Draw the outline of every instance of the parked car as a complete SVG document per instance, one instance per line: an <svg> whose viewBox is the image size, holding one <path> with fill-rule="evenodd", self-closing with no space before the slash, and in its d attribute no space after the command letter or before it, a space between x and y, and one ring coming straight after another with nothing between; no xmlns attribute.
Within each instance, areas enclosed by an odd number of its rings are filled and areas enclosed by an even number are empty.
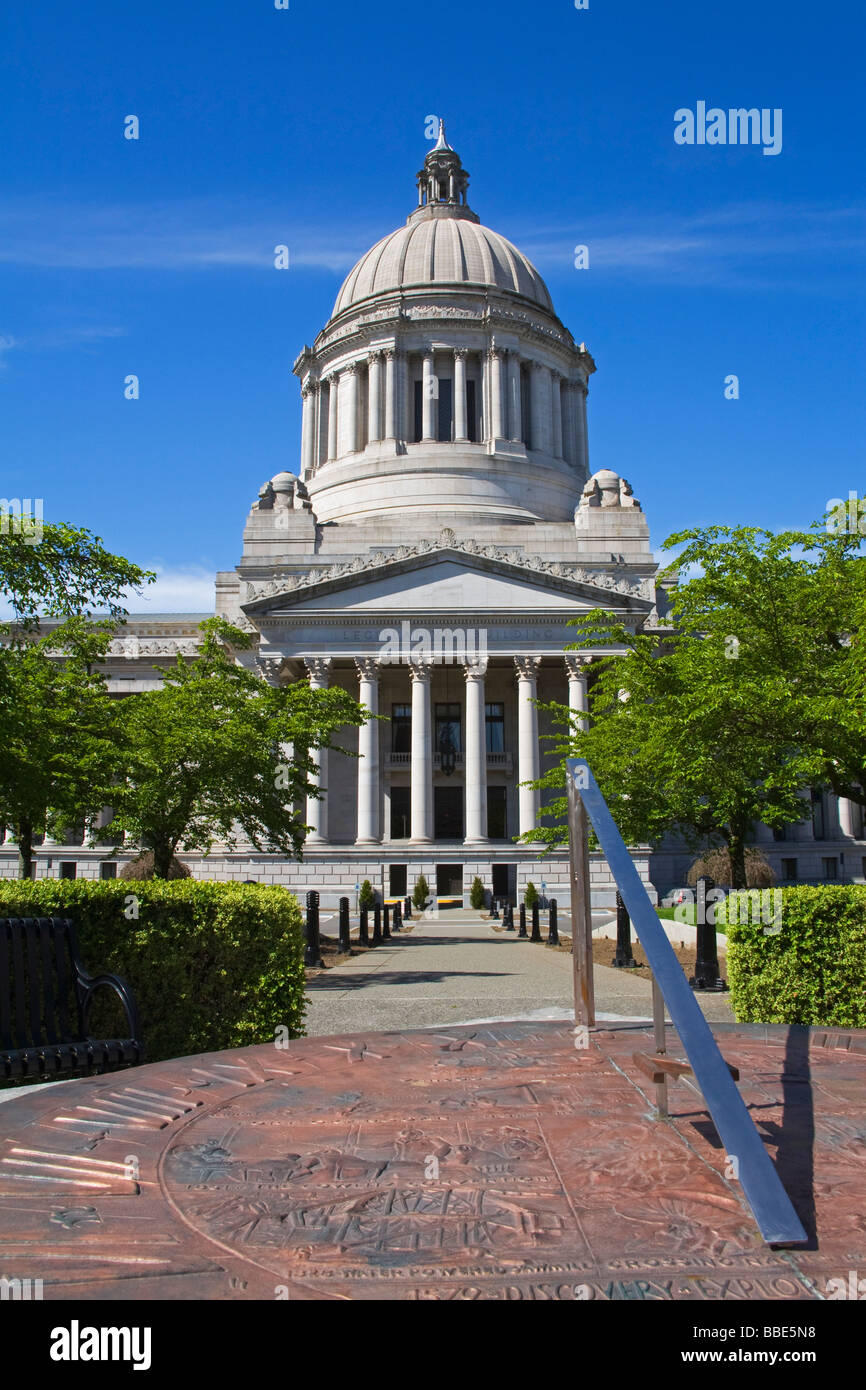
<svg viewBox="0 0 866 1390"><path fill-rule="evenodd" d="M675 907L685 902L689 902L694 901L694 890L684 887L680 887L669 890L664 896L662 900L662 906L667 908L671 907Z"/></svg>

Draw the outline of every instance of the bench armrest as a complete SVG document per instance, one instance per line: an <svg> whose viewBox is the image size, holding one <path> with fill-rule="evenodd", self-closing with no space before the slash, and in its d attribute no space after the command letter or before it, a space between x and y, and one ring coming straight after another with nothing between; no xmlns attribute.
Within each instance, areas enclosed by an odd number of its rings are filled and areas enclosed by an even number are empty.
<svg viewBox="0 0 866 1390"><path fill-rule="evenodd" d="M78 975L78 982L81 992L81 1002L85 1029L89 1029L89 1017L93 996L97 989L105 987L112 989L121 1001L125 1011L129 1028L129 1036L141 1043L140 1021L134 996L127 982L116 974L108 973L93 976L79 968Z"/></svg>

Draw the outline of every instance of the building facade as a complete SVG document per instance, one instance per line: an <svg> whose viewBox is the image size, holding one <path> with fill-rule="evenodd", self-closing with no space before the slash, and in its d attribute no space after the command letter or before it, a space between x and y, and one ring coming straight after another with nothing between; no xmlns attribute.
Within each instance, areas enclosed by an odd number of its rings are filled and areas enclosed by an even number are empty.
<svg viewBox="0 0 866 1390"><path fill-rule="evenodd" d="M300 465L263 483L246 519L240 563L217 576L215 610L250 633L254 646L239 658L254 662L265 680L341 686L382 719L346 732L345 749L321 754L317 778L323 795L299 809L310 829L300 863L239 846L185 857L197 878L255 878L321 892L327 906L368 879L386 898L406 895L421 872L440 900L466 900L475 875L497 896L519 896L529 879L564 906L569 898L566 854L540 858L539 846L514 841L537 824L539 793L527 785L551 766L553 726L534 701L558 701L583 718L593 649L564 653L576 636L568 621L596 607L612 610L631 631L657 628L666 611L644 514L628 483L611 470L590 471L586 403L594 359L559 320L541 275L513 244L481 224L468 202L468 174L442 132L417 176L417 202L406 223L369 250L345 279L328 323L294 363L304 403ZM826 796L784 842L761 830L763 848L782 877L864 879L863 824L857 808ZM200 615L133 616L112 648L107 673L112 693L132 696L160 682L160 665L196 651ZM45 843L38 852L39 874L110 875L127 854L81 844ZM633 851L641 876L661 891L682 882L692 855L675 847ZM592 863L595 902L610 906L614 890L602 858ZM13 845L1 849L3 873L14 872Z"/></svg>

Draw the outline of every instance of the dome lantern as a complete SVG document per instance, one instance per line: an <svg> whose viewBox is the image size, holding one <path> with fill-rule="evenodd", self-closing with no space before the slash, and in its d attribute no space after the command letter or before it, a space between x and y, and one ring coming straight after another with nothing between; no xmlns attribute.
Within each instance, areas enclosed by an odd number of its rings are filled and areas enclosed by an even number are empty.
<svg viewBox="0 0 866 1390"><path fill-rule="evenodd" d="M465 215L473 216L469 211L466 200L469 176L463 167L460 157L449 144L446 137L444 121L440 118L437 144L427 153L423 168L417 173L418 205L412 217L422 210L428 213L438 208L465 209Z"/></svg>

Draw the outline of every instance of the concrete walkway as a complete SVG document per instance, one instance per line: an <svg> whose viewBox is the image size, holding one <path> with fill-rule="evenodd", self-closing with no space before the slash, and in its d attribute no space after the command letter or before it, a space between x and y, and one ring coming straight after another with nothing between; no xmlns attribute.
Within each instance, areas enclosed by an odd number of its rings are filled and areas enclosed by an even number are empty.
<svg viewBox="0 0 866 1390"><path fill-rule="evenodd" d="M568 1019L573 1013L572 955L495 930L480 913L466 909L444 912L437 918L416 918L413 931L395 936L377 948L308 981L307 1035L314 1036L362 1031L428 1027L465 1022L523 1019ZM596 1011L605 1018L651 1018L651 982L608 967L595 967ZM698 996L707 1018L728 1022L733 1018L725 995Z"/></svg>

